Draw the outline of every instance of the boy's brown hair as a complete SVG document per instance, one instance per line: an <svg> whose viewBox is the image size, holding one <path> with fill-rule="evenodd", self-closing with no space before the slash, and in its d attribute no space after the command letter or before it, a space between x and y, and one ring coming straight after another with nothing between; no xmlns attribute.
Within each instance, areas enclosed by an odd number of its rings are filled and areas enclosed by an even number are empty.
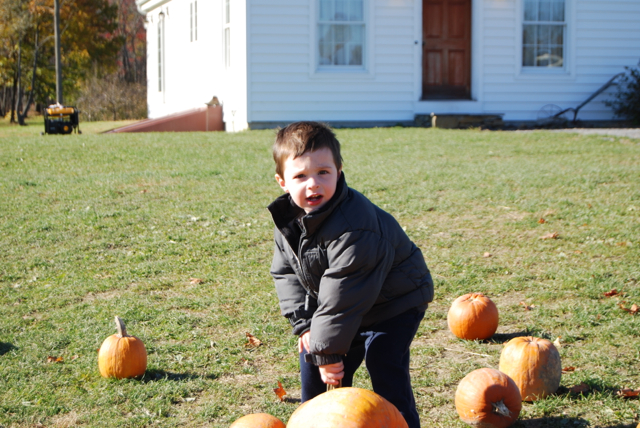
<svg viewBox="0 0 640 428"><path fill-rule="evenodd" d="M340 152L340 144L335 135L328 125L317 122L305 121L293 123L278 131L275 142L273 146L273 157L276 164L276 172L280 177L284 177L284 163L292 154L294 159L308 152L312 152L319 149L325 148L329 148L332 152L335 164L339 171L342 167L342 158Z"/></svg>

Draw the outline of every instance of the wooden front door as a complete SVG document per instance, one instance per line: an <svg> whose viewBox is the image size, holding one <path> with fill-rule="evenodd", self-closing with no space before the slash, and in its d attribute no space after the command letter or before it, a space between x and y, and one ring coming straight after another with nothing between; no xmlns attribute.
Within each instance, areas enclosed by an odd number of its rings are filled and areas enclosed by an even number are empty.
<svg viewBox="0 0 640 428"><path fill-rule="evenodd" d="M422 99L470 99L471 37L471 0L423 0L423 28Z"/></svg>

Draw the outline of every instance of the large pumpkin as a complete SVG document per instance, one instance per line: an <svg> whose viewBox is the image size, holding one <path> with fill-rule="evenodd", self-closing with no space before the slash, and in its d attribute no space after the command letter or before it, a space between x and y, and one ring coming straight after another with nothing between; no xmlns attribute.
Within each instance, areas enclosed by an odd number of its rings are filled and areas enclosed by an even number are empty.
<svg viewBox="0 0 640 428"><path fill-rule="evenodd" d="M280 420L274 416L266 413L258 413L246 415L236 420L229 428L285 428L285 424Z"/></svg>
<svg viewBox="0 0 640 428"><path fill-rule="evenodd" d="M133 336L128 335L124 323L120 318L116 316L115 320L118 333L106 338L100 348L98 356L98 362L100 374L104 377L114 377L120 379L140 376L145 373L147 365L147 353L143 342L139 339Z"/></svg>
<svg viewBox="0 0 640 428"><path fill-rule="evenodd" d="M519 388L524 401L533 401L547 396L556 392L560 384L562 369L560 355L553 343L545 339L533 337L517 337L505 343L500 356L499 370L510 376Z"/></svg>
<svg viewBox="0 0 640 428"><path fill-rule="evenodd" d="M292 414L287 424L287 428L408 428L406 421L394 405L373 391L352 387L345 387L327 391L304 403Z"/></svg>
<svg viewBox="0 0 640 428"><path fill-rule="evenodd" d="M509 376L497 370L490 368L482 368L469 373L459 382L455 395L455 403L456 409L462 421L472 426L480 428L506 428L516 421L520 413L522 406L521 396L517 386Z"/></svg>
<svg viewBox="0 0 640 428"><path fill-rule="evenodd" d="M481 340L490 338L497 329L499 321L499 315L498 310L494 302L482 293L469 293L455 299L448 312L447 320L449 328L453 334L459 338L469 340Z"/></svg>

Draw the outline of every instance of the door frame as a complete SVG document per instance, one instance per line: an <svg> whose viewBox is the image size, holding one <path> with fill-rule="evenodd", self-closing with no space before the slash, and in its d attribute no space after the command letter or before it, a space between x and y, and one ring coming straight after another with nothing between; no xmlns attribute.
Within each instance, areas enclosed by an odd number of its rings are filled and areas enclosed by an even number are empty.
<svg viewBox="0 0 640 428"><path fill-rule="evenodd" d="M416 103L416 113L422 113L420 106L424 107L444 103L456 110L459 104L470 111L481 111L478 103L482 101L482 93L481 89L482 83L482 65L483 51L482 47L483 31L482 25L483 19L483 0L471 0L471 37L470 86L470 99L464 100L422 100L422 63L423 57L422 36L423 32L422 11L422 0L414 0L414 25L415 31L414 54L414 99Z"/></svg>

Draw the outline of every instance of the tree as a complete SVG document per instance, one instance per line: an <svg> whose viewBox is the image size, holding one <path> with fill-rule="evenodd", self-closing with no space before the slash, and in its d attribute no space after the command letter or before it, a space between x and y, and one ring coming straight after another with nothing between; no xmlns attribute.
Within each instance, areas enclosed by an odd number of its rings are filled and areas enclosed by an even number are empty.
<svg viewBox="0 0 640 428"><path fill-rule="evenodd" d="M129 83L137 83L146 84L147 79L146 72L146 31L144 27L144 16L139 13L136 5L135 0L111 0L118 8L118 26L116 34L122 38L124 42L118 56L119 76L125 81Z"/></svg>
<svg viewBox="0 0 640 428"><path fill-rule="evenodd" d="M617 85L618 89L613 100L604 101L606 105L611 107L617 117L622 117L631 120L635 125L640 125L640 68L625 67L626 72L621 78Z"/></svg>
<svg viewBox="0 0 640 428"><path fill-rule="evenodd" d="M53 29L53 0L0 0L0 51L4 59L0 64L0 85L3 95L2 115L11 110L11 121L15 122L16 112L19 123L24 124L24 118L34 100L47 105L54 99L55 87ZM95 68L105 75L114 71L117 67L115 59L124 41L122 37L116 34L118 7L105 0L62 0L60 5L61 9L61 38L63 73L63 84L65 91L73 95L78 93L83 79Z"/></svg>

